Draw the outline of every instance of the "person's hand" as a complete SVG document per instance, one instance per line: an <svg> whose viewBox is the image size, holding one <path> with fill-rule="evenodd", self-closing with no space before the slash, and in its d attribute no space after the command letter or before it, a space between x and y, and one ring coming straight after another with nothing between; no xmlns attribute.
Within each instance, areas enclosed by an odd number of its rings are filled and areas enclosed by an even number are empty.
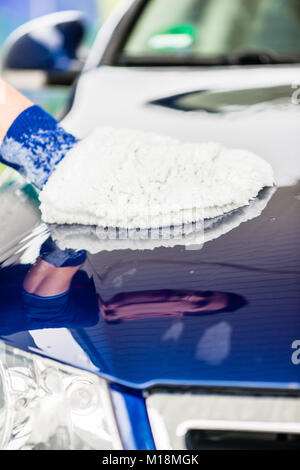
<svg viewBox="0 0 300 470"><path fill-rule="evenodd" d="M28 99L8 85L0 79L0 86L6 87L5 99L0 108L0 143L3 138L0 148L0 161L5 164L19 171L23 176L40 189L45 185L56 166L64 157L68 151L73 147L76 142L76 138L71 134L65 131L52 116L38 106L34 105Z"/></svg>

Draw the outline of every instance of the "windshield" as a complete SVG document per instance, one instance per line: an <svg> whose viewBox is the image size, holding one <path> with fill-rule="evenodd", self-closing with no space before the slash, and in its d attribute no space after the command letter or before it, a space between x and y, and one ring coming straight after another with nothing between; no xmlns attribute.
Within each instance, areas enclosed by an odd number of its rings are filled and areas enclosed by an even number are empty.
<svg viewBox="0 0 300 470"><path fill-rule="evenodd" d="M188 63L271 63L300 62L300 0L148 0L130 32L119 57L121 63Z"/></svg>

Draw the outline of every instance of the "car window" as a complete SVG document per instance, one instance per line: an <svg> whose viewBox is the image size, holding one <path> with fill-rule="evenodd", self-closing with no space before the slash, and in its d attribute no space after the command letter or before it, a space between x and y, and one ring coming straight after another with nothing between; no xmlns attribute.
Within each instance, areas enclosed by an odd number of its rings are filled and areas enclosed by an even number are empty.
<svg viewBox="0 0 300 470"><path fill-rule="evenodd" d="M217 58L221 60L229 56L241 58L249 56L253 58L258 57L260 62L263 56L265 61L298 61L300 57L300 0L149 0L137 19L124 45L120 56L122 60L174 58L172 59L202 59Z"/></svg>

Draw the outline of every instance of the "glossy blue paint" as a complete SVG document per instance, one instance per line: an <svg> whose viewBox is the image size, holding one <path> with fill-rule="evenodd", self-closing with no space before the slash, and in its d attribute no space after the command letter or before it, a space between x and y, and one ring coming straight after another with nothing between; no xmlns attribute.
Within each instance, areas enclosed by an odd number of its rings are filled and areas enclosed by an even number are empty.
<svg viewBox="0 0 300 470"><path fill-rule="evenodd" d="M143 389L157 384L263 388L274 389L300 389L300 367L292 362L294 340L300 339L300 288L298 198L300 188L299 184L278 189L261 215L236 227L229 232L204 245L201 250L189 251L182 247L158 248L152 251L117 250L113 252L103 252L89 257L85 269L95 284L96 293L106 305L93 326L85 325L90 310L82 289L77 292L81 302L74 327L67 317L35 318L35 324L27 324L27 329L35 345L27 344L30 351L97 373L112 381L133 389ZM239 310L214 312L205 310L196 314L184 308L178 309L186 289L200 294L206 291L221 293L233 292L247 301ZM132 297L133 292L145 297L148 303L157 290L162 293L171 290L179 303L162 302L161 311L151 310L138 297ZM1 309L1 321L5 321L5 316L13 317L15 296L6 296L7 302ZM6 330L5 341L25 349L24 337ZM113 318L116 308L115 304L118 299L131 299L130 312L117 308L117 317ZM22 243L17 243L16 249L6 253L7 263L16 262L16 253L21 251ZM5 269L0 282L6 292ZM65 336L58 334L57 327L63 330Z"/></svg>
<svg viewBox="0 0 300 470"><path fill-rule="evenodd" d="M131 390L115 385L111 385L111 397L119 428L120 436L125 450L155 450L155 446L151 429L144 399L142 393Z"/></svg>

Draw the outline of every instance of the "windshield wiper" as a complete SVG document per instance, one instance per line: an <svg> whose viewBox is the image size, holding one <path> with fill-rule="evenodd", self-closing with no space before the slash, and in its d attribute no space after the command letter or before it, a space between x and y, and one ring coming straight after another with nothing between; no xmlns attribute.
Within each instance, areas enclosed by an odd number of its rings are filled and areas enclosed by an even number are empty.
<svg viewBox="0 0 300 470"><path fill-rule="evenodd" d="M286 57L288 58L278 56L277 54L271 51L267 50L244 50L229 54L228 54L223 57L229 63L227 64L238 65L275 64L296 63L300 61L300 57Z"/></svg>

